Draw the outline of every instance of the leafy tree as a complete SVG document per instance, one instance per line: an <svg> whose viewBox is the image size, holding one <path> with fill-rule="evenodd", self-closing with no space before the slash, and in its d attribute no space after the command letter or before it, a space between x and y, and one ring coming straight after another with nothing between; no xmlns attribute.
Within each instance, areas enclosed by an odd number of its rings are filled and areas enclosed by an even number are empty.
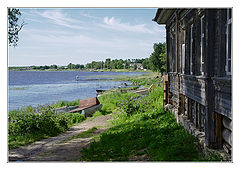
<svg viewBox="0 0 240 170"><path fill-rule="evenodd" d="M53 69L57 69L57 65L53 64L55 65L51 65L50 68Z"/></svg>
<svg viewBox="0 0 240 170"><path fill-rule="evenodd" d="M130 64L131 62L129 58L128 60L126 60L124 61L125 65L125 67L124 65L125 69L129 69L130 68Z"/></svg>
<svg viewBox="0 0 240 170"><path fill-rule="evenodd" d="M68 69L73 69L73 65L74 64L70 63L67 65Z"/></svg>
<svg viewBox="0 0 240 170"><path fill-rule="evenodd" d="M149 58L148 58L144 59L144 61L142 63L143 68L146 69L150 69L150 63Z"/></svg>
<svg viewBox="0 0 240 170"><path fill-rule="evenodd" d="M11 45L15 47L15 45L16 47L19 39L18 35L20 31L25 24L23 21L20 25L18 22L21 15L21 13L19 9L13 8L8 8L8 39L9 45Z"/></svg>
<svg viewBox="0 0 240 170"><path fill-rule="evenodd" d="M87 63L86 66L87 69L91 69L92 67L92 63Z"/></svg>
<svg viewBox="0 0 240 170"><path fill-rule="evenodd" d="M151 68L153 71L157 71L163 74L166 70L166 43L155 43L153 47L154 49L154 50L150 57Z"/></svg>
<svg viewBox="0 0 240 170"><path fill-rule="evenodd" d="M84 67L84 65L76 64L75 67L77 69L83 69Z"/></svg>
<svg viewBox="0 0 240 170"><path fill-rule="evenodd" d="M134 70L137 70L137 64L135 62L134 66Z"/></svg>
<svg viewBox="0 0 240 170"><path fill-rule="evenodd" d="M111 59L109 57L107 60L106 58L105 64L105 68L110 69L110 65Z"/></svg>

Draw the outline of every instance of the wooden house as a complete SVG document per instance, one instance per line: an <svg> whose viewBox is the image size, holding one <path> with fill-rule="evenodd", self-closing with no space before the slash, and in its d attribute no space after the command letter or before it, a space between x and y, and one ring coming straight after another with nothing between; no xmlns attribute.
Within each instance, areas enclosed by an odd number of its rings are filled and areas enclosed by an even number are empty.
<svg viewBox="0 0 240 170"><path fill-rule="evenodd" d="M153 21L166 26L166 34L167 54L166 58L167 64L167 70L166 72L168 83L165 96L167 96L165 103L176 116L178 121L184 124L188 121L188 125L184 127L192 132L198 131L204 138L204 145L210 148L224 148L226 151L231 152L232 144L232 75L232 8L212 9L173 9L167 8L157 10L156 15ZM195 130L191 130L190 125L194 126Z"/></svg>

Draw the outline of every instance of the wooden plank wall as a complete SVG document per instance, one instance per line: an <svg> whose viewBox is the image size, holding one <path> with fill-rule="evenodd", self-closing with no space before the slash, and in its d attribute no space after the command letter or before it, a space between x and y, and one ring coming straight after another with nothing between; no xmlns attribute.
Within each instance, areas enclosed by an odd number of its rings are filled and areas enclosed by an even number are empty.
<svg viewBox="0 0 240 170"><path fill-rule="evenodd" d="M216 112L225 116L231 119L232 119L232 114L231 109L232 105L231 98L231 80L224 80L217 79L215 78L213 82L214 82L214 86L215 96L214 101L215 99L215 112Z"/></svg>
<svg viewBox="0 0 240 170"><path fill-rule="evenodd" d="M205 92L205 80L201 79L194 78L193 76L189 76L184 75L180 76L180 93L183 94L188 97L192 99L205 106L206 97Z"/></svg>

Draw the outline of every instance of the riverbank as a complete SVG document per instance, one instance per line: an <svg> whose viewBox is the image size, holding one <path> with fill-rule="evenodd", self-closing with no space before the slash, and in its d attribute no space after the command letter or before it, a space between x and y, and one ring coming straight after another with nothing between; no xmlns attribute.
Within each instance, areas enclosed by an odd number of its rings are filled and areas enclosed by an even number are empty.
<svg viewBox="0 0 240 170"><path fill-rule="evenodd" d="M8 118L9 116L9 138L8 136L9 149L16 148L20 146L26 145L36 141L56 135L65 131L70 127L77 123L78 123L84 120L83 115L79 114L60 114L56 115L54 109L59 107L68 106L77 106L79 102L79 99L74 101L60 101L55 104L36 107L29 106L18 110L9 111ZM118 87L117 89L108 90L106 94L111 93L107 97L105 96L99 97L99 101L103 104L100 114L98 111L95 115L106 115L112 113L113 110L117 108L117 101L123 99L128 95L121 95L117 91L121 90ZM155 75L155 73L151 73L153 74L133 77L124 76L118 77L118 80L127 81L134 81L138 80L140 84L143 79L150 81ZM141 85L135 83L135 87L128 87L123 89L122 91L126 92L129 90L135 89ZM51 128L51 131L47 130Z"/></svg>
<svg viewBox="0 0 240 170"><path fill-rule="evenodd" d="M137 87L142 86L148 87L152 82L156 86L153 90L148 92L144 95L136 94L134 89L112 89L102 94L99 98L100 103L104 105L101 111L96 112L90 120L94 120L96 118L112 114L111 127L103 132L93 135L89 144L83 147L81 145L74 147L74 151L78 151L79 155L73 158L74 161L220 161L224 159L219 155L214 153L206 156L202 151L198 140L190 134L180 125L176 121L172 113L165 111L162 104L163 91L161 82L161 78L154 75L145 75L136 77L132 77L132 81ZM82 131L80 134L75 134L79 140L85 139ZM53 145L52 147L54 151L59 152ZM52 152L44 154L55 155ZM71 141L67 148L71 148ZM126 76L124 80L130 80ZM64 105L67 103L61 103L58 105ZM92 129L92 133L97 129ZM64 161L64 159L59 159L59 161Z"/></svg>

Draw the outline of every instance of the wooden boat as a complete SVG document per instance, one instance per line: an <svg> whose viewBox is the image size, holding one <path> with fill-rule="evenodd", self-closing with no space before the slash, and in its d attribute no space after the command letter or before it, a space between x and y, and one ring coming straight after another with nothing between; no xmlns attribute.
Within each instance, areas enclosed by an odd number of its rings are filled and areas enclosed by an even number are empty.
<svg viewBox="0 0 240 170"><path fill-rule="evenodd" d="M107 90L96 90L97 93L102 93L106 91Z"/></svg>
<svg viewBox="0 0 240 170"><path fill-rule="evenodd" d="M79 101L79 106L76 108L72 110L68 111L69 113L80 112L83 114L84 114L85 117L92 116L92 114L98 110L101 110L102 106L99 101L97 97L92 97L94 98L90 98L82 100Z"/></svg>
<svg viewBox="0 0 240 170"><path fill-rule="evenodd" d="M65 106L61 107L54 109L57 113L65 113L75 109L79 107L77 106Z"/></svg>
<svg viewBox="0 0 240 170"><path fill-rule="evenodd" d="M99 101L97 97L92 97L94 98L89 98L82 100L79 101L79 105L77 106L64 106L59 108L53 109L58 113L66 113L66 112L70 113L74 113L78 112L82 114L86 117L92 116L93 113L99 110L101 110L102 106Z"/></svg>

